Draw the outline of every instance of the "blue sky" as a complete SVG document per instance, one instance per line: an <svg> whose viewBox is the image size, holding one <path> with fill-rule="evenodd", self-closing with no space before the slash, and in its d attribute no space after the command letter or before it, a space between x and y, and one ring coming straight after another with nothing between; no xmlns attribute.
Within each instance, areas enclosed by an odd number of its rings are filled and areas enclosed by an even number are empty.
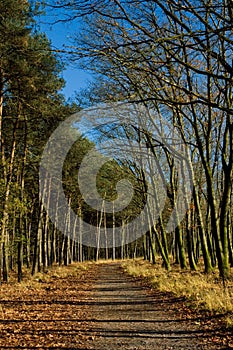
<svg viewBox="0 0 233 350"><path fill-rule="evenodd" d="M78 24L73 22L68 23L60 22L52 25L49 23L53 23L55 17L43 16L39 16L37 19L38 26L40 31L46 33L47 37L51 40L52 46L57 49L64 49L63 45L71 45L71 40L73 35L78 32L79 28ZM67 99L74 96L76 91L77 91L88 86L89 81L91 80L91 76L86 72L74 66L74 64L68 64L62 75L66 82L66 86L62 91Z"/></svg>

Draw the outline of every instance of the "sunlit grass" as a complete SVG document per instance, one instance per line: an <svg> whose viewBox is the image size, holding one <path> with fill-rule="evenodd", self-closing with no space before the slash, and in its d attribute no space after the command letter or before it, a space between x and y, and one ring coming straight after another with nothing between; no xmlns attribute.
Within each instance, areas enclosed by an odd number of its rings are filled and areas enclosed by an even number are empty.
<svg viewBox="0 0 233 350"><path fill-rule="evenodd" d="M224 289L221 279L217 276L219 272L215 271L207 275L199 271L192 271L188 270L182 271L177 266L173 266L172 270L168 272L159 264L153 265L141 259L136 260L130 260L122 263L123 268L131 275L145 279L151 286L165 292L171 292L180 297L185 297L189 306L198 309L207 310L213 314L218 313L224 314L226 315L225 319L228 326L233 326L233 281L227 281Z"/></svg>

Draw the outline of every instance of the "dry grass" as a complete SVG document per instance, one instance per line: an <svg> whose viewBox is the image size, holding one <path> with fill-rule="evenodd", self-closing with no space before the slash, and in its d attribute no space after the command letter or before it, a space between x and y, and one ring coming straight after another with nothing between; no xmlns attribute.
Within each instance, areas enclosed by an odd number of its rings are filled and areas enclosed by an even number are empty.
<svg viewBox="0 0 233 350"><path fill-rule="evenodd" d="M91 262L84 262L82 263L74 263L67 266L62 265L62 266L55 265L47 270L46 272L42 273L37 273L29 278L31 280L36 281L40 280L41 281L48 282L52 278L58 278L62 279L67 277L76 276L82 275L84 271L88 270L89 268L93 263Z"/></svg>
<svg viewBox="0 0 233 350"><path fill-rule="evenodd" d="M144 278L151 286L165 292L172 292L178 296L184 296L190 306L199 310L204 309L213 313L222 313L226 315L225 319L228 326L233 326L233 281L226 282L226 288L224 289L222 282L219 278L217 271L207 275L199 271L182 271L177 267L173 267L172 271L168 272L159 264L153 265L141 259L135 259L137 260L126 261L122 264L123 268L131 275Z"/></svg>
<svg viewBox="0 0 233 350"><path fill-rule="evenodd" d="M74 263L70 265L66 266L53 265L53 266L49 268L46 272L39 272L32 276L29 272L31 271L24 268L23 273L23 279L21 283L17 283L17 277L16 273L11 273L10 280L8 283L3 283L0 287L0 299L4 299L8 296L13 295L16 293L26 293L29 288L32 289L38 290L42 288L44 283L48 283L56 279L64 279L68 277L76 276L81 278L85 271L89 269L93 264L93 262L84 262L82 263ZM1 308L0 311L1 314Z"/></svg>

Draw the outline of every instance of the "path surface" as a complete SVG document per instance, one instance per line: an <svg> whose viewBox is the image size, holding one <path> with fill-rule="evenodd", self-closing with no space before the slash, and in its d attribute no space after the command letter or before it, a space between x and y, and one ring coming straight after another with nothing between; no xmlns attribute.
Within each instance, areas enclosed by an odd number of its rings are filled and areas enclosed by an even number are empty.
<svg viewBox="0 0 233 350"><path fill-rule="evenodd" d="M0 302L0 312L2 307L2 318L0 322L0 349L63 349L128 350L199 349L230 349L214 343L215 330L211 330L198 318L192 316L190 312L186 312L182 301L166 294L151 290L140 282L125 274L117 263L95 265L81 280L75 277L70 277L63 280L55 279L47 283L42 283L41 288L35 290L28 288L21 294L10 295Z"/></svg>
<svg viewBox="0 0 233 350"><path fill-rule="evenodd" d="M182 301L170 295L164 295L164 293L152 291L131 277L126 275L116 263L111 265L103 265L99 267L98 278L95 282L90 303L92 316L95 320L92 324L92 332L95 340L92 343L93 349L100 350L113 350L117 349L132 350L159 349L157 350L173 349L177 350L182 349L217 349L216 345L212 344L211 337L212 333L203 329L199 319L184 316L184 306Z"/></svg>

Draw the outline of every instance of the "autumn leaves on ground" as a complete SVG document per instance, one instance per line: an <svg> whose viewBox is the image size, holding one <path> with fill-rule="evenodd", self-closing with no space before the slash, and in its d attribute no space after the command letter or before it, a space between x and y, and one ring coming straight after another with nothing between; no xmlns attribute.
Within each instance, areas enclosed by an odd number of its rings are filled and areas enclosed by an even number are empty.
<svg viewBox="0 0 233 350"><path fill-rule="evenodd" d="M233 289L233 284L229 281L224 292L226 308L220 306L220 294L216 294L221 285L216 282L216 292L213 281L206 281L205 290L209 287L217 298L211 312L206 310L210 306L204 298L202 303L198 300L197 286L195 291L194 285L188 287L188 277L174 272L169 275L166 271L162 277L162 270L140 260L119 262L83 263L74 264L68 267L55 267L44 274L39 274L19 284L12 282L1 285L0 294L1 299L0 310L0 349L96 349L101 350L134 349L229 349L233 347L232 331L229 327L232 313L231 297ZM181 277L187 290L181 288ZM198 278L203 281L205 277L200 274Z"/></svg>

